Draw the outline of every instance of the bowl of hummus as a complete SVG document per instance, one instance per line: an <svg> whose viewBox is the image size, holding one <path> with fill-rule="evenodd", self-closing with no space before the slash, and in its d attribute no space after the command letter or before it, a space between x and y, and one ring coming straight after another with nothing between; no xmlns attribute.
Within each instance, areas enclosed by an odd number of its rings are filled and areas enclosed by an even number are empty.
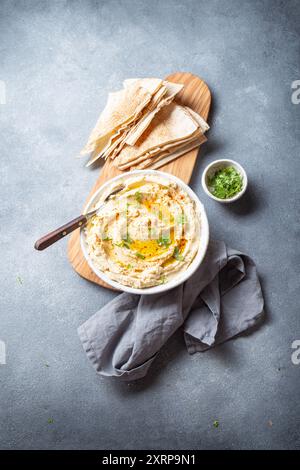
<svg viewBox="0 0 300 470"><path fill-rule="evenodd" d="M153 170L136 170L118 176L105 183L93 196L85 208L85 212L100 208L81 231L81 248L90 267L97 276L115 289L137 294L152 294L162 292L173 288L187 280L201 264L207 249L209 238L209 225L204 207L192 189L175 176L164 172ZM104 203L108 195L122 185L123 189L111 197Z"/></svg>

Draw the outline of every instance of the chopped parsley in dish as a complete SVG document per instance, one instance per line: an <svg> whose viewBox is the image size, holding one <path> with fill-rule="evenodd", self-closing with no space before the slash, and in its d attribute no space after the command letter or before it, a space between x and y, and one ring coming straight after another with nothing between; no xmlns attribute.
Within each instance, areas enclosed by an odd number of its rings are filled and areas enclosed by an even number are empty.
<svg viewBox="0 0 300 470"><path fill-rule="evenodd" d="M223 168L219 170L212 176L208 178L208 184L210 192L216 197L220 199L228 199L233 197L241 191L243 187L243 182L242 177L238 171L232 166L228 166Z"/></svg>

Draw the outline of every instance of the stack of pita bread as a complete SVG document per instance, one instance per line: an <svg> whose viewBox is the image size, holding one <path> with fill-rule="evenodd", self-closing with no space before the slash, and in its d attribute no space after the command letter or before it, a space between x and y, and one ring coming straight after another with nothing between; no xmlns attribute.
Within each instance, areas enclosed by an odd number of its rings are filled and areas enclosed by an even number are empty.
<svg viewBox="0 0 300 470"><path fill-rule="evenodd" d="M100 158L109 158L113 160L113 164L120 170L151 168L158 168L201 144L206 141L204 134L209 127L202 117L188 107L179 105L174 100L175 96L182 90L183 85L154 78L130 79L124 81L122 90L109 94L107 103L81 154L91 154L87 167Z"/></svg>

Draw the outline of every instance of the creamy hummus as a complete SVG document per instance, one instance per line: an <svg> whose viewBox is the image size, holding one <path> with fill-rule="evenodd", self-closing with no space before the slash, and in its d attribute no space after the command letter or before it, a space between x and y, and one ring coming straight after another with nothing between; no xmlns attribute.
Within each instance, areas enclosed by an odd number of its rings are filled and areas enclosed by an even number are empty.
<svg viewBox="0 0 300 470"><path fill-rule="evenodd" d="M163 176L150 175L134 175L115 182L102 195L96 205L99 209L97 213L90 221L84 230L88 253L94 265L111 279L121 284L137 288L145 288L168 282L183 273L191 263L198 252L200 240L200 228L199 217L193 200L178 185ZM107 195L121 183L125 185L124 189L101 206Z"/></svg>

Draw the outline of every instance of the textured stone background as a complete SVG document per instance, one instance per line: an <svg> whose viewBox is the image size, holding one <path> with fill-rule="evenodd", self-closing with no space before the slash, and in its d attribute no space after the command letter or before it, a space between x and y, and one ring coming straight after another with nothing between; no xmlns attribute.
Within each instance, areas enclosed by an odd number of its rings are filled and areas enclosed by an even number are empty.
<svg viewBox="0 0 300 470"><path fill-rule="evenodd" d="M155 1L0 1L0 78L6 85L6 104L0 105L1 129L1 291L0 338L7 344L7 365L0 365L0 448L98 449L167 448L257 448L300 448L300 367L291 363L291 342L300 337L299 270L300 266L299 183L299 151L300 107L291 103L291 83L300 78L300 1ZM109 91L118 89L125 78L139 76L164 76L179 69L201 75L211 87L213 98L209 143L202 149L191 185L206 205L213 235L250 254L257 263L265 294L267 319L263 327L251 335L237 339L206 353L189 357L185 350L181 333L176 334L162 350L147 378L130 385L97 376L85 356L75 328L115 295L80 278L69 265L66 256L66 239L41 254L33 250L33 242L42 234L78 214L99 170L84 168L84 161L75 159L106 100ZM207 199L200 185L202 170L211 160L225 157L236 159L246 167L250 181L249 192L239 204L224 207ZM215 419L221 423L218 429L212 427Z"/></svg>

